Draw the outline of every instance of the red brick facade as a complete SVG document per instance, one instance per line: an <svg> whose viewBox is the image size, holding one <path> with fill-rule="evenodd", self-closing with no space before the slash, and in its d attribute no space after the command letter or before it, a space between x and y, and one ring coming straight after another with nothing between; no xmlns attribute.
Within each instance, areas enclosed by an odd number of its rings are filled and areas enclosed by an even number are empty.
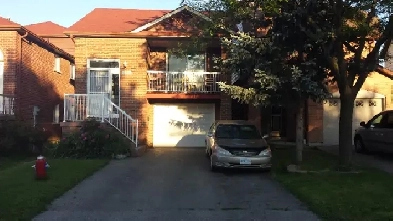
<svg viewBox="0 0 393 221"><path fill-rule="evenodd" d="M56 104L60 104L59 110L60 118L62 120L63 110L63 97L64 93L74 93L74 87L70 80L70 63L74 63L71 55L61 57L61 74L54 71L55 54L51 51L55 49L30 32L24 37L16 31L0 31L0 48L4 55L4 94L16 96L16 116L33 125L33 107L37 105L40 110L36 119L37 125L41 126L51 132L52 138L61 137L61 132L59 124L53 124L53 112Z"/></svg>
<svg viewBox="0 0 393 221"><path fill-rule="evenodd" d="M88 59L96 58L97 59L120 59L120 65L127 63L127 67L121 70L120 79L120 98L121 108L134 118L139 119L139 136L140 142L152 145L153 129L153 103L156 101L147 99L147 70L165 70L166 64L166 60L165 52L160 52L152 50L148 46L146 38L75 38L76 87L76 93L87 93L87 72L86 63ZM230 98L223 95L221 101L216 101L216 115L216 119L230 119L231 113ZM165 99L165 102L171 103L178 101L178 99ZM202 102L196 100L182 99L183 102ZM213 99L212 101L203 101L205 102L215 102Z"/></svg>

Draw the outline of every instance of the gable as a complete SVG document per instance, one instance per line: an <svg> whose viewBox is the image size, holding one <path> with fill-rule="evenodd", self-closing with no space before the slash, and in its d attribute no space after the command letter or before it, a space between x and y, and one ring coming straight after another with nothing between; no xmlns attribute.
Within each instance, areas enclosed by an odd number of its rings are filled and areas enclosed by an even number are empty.
<svg viewBox="0 0 393 221"><path fill-rule="evenodd" d="M189 32L198 30L199 29L194 27L196 23L210 22L211 20L206 16L200 13L193 10L187 6L183 6L171 12L166 14L159 18L155 20L145 24L131 31L131 33L138 33L143 31L152 32L162 31L167 32Z"/></svg>
<svg viewBox="0 0 393 221"><path fill-rule="evenodd" d="M198 32L202 29L197 29L199 28L194 25L197 23L201 25L198 27L202 27L204 21L205 22L207 21L203 19L188 11L182 11L168 18L163 19L163 20L158 23L153 25L142 32L145 32L153 34L155 33L160 34L189 34L197 32Z"/></svg>

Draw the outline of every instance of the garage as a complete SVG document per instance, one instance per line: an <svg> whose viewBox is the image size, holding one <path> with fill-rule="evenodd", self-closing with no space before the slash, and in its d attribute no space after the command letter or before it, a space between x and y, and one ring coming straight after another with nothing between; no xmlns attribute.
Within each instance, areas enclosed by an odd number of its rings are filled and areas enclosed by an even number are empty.
<svg viewBox="0 0 393 221"><path fill-rule="evenodd" d="M367 121L377 114L383 110L385 97L384 95L364 90L360 90L355 100L355 103L352 122L353 134L355 129L358 128L361 121ZM339 92L333 93L333 97L324 101L323 104L323 145L338 145L339 141L339 119L340 107Z"/></svg>
<svg viewBox="0 0 393 221"><path fill-rule="evenodd" d="M204 142L205 136L211 125L215 120L215 104L193 103L186 103L182 104L155 104L153 107L153 147L204 147Z"/></svg>

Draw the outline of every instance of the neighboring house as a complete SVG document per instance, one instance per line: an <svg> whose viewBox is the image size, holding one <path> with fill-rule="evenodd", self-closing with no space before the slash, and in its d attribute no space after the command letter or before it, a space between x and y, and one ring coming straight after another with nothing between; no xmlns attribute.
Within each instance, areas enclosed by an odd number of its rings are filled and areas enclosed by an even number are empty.
<svg viewBox="0 0 393 221"><path fill-rule="evenodd" d="M26 28L52 44L62 49L66 52L72 55L74 54L74 43L71 38L64 34L66 27L56 24L50 21L45 22L27 25L24 27Z"/></svg>
<svg viewBox="0 0 393 221"><path fill-rule="evenodd" d="M185 56L175 55L171 49L178 47L179 43L190 43L189 32L193 27L187 26L187 22L190 17L198 16L202 20L207 19L202 15L186 7L182 7L173 11L96 8L65 31L75 43L75 56L76 72L75 85L76 95L65 95L65 117L62 126L65 133L81 124L77 122L92 116L111 124L135 143L158 147L167 146L180 146L185 147L204 146L204 137L210 126L214 120L223 119L231 119L231 99L227 96L220 93L216 83L221 80L226 80L213 66L213 56L223 56L219 42L214 40L205 48L201 48L199 54Z"/></svg>
<svg viewBox="0 0 393 221"><path fill-rule="evenodd" d="M32 125L36 125L43 128L50 133L52 137L59 137L61 133L59 121L63 118L63 100L64 94L74 93L74 87L72 83L73 73L70 73L73 69L74 60L73 56L45 40L26 28L8 19L0 18L0 114L3 115L13 116Z"/></svg>
<svg viewBox="0 0 393 221"><path fill-rule="evenodd" d="M340 107L339 94L337 88L331 87L333 97L324 101L322 104L311 101L307 101L305 115L305 138L307 143L311 145L338 145L339 111ZM382 110L393 108L393 80L378 73L374 72L368 78L359 92L355 101L355 105L353 117L353 131L358 127L361 121L367 121ZM260 124L262 132L276 137L279 139L290 141L295 141L296 131L296 113L283 107L271 107L263 108L251 106L245 107L239 104L232 104L233 109L248 109L249 115L242 115L241 119L253 120L256 124ZM388 69L393 70L393 60L391 57L393 54L393 45L390 48L390 59L386 61L381 61L381 65Z"/></svg>

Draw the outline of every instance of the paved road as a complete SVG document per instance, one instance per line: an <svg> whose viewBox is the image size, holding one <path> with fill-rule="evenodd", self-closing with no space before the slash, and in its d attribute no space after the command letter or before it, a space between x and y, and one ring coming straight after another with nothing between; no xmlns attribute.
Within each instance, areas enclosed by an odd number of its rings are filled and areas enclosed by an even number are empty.
<svg viewBox="0 0 393 221"><path fill-rule="evenodd" d="M310 212L295 198L274 182L268 173L244 172L235 172L227 171L220 173L210 173L208 162L202 149L171 149L157 149L150 151L142 157L115 161L80 184L60 198L54 201L47 211L38 216L33 220L70 220L74 221L83 220L168 220L172 221L181 220L216 220L278 220L287 221L294 220L311 221L318 220L316 216Z"/></svg>

